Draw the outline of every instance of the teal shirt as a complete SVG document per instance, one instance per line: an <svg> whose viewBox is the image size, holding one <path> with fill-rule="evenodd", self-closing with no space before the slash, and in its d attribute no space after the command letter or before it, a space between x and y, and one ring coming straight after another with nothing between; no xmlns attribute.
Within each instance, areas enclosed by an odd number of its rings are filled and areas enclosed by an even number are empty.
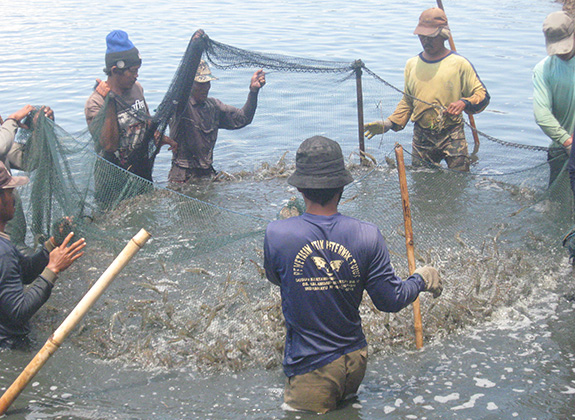
<svg viewBox="0 0 575 420"><path fill-rule="evenodd" d="M534 93L533 100L534 114L536 122L544 132L552 141L551 147L559 147L572 136L575 128L575 57L566 62L555 56L548 56L537 64L533 71L533 77Z"/></svg>

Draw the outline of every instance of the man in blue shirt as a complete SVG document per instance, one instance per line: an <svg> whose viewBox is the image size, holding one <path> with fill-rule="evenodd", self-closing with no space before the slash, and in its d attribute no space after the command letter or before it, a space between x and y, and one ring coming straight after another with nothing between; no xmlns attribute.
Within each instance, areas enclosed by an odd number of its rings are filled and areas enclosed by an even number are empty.
<svg viewBox="0 0 575 420"><path fill-rule="evenodd" d="M338 403L355 394L365 374L367 357L367 343L362 330L359 307L365 289L379 311L397 312L414 301L421 291L431 291L437 298L443 289L437 270L431 267L420 268L404 282L395 274L385 242L378 228L374 225L340 214L337 209L344 187L354 180L346 168L339 143L321 136L314 136L301 143L296 155L296 170L287 181L302 193L307 211L301 216L271 222L267 228L264 244L264 263L267 279L281 288L282 306L287 331L283 367L287 377L284 400L292 408L322 413L335 409Z"/></svg>

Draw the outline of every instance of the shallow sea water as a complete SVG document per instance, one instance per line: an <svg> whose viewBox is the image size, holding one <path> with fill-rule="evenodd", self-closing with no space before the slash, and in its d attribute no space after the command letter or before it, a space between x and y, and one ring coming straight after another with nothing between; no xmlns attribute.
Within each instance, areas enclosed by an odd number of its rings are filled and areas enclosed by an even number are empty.
<svg viewBox="0 0 575 420"><path fill-rule="evenodd" d="M58 124L71 133L84 129L83 105L103 65L104 36L112 29L125 29L143 55L144 63L140 76L151 109L159 104L193 31L201 26L213 39L245 49L327 60L352 61L360 57L369 68L401 88L404 61L421 50L417 38L411 34L420 12L434 3L419 0L408 3L320 1L240 2L236 0L194 3L179 1L147 3L128 1L93 2L64 0L54 4L38 1L11 2L0 0L5 22L0 29L3 51L0 113L5 117L26 103L47 104L55 109ZM453 334L428 341L422 351L406 351L402 347L371 355L366 377L357 398L342 409L322 417L328 419L502 419L559 419L575 417L575 336L572 330L575 304L571 269L559 246L549 251L550 270L543 270L530 295ZM77 346L65 343L12 406L8 419L60 418L65 419L241 419L306 419L315 415L285 411L281 408L284 376L280 369L252 369L212 376L187 367L164 369L102 361ZM532 113L531 69L545 54L541 23L549 12L561 9L558 2L537 0L467 2L444 1L458 50L473 62L493 98L487 111L476 118L479 128L495 137L531 145L547 145L547 140L534 123ZM0 389L5 389L32 357L29 353L0 352ZM240 105L247 92L247 83L230 86L222 79L213 85L212 94L227 102ZM227 155L225 144L232 139L222 132L216 152L216 165L223 169L235 167L234 157ZM201 199L225 202L226 197L241 197L243 187L229 192L204 190ZM159 156L154 178L165 184L170 157L165 150ZM273 196L266 218L275 213L279 199ZM274 76L272 72L262 95L273 88ZM185 297L193 299L209 294L204 290ZM246 187L256 197L257 184ZM552 223L546 233L558 236ZM373 109L365 119L378 118ZM40 331L40 338L48 337L47 331Z"/></svg>

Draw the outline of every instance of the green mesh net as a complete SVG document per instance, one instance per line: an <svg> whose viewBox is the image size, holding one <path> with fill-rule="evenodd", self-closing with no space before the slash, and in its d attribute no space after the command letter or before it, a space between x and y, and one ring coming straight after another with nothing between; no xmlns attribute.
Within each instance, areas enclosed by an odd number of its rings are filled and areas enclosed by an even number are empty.
<svg viewBox="0 0 575 420"><path fill-rule="evenodd" d="M221 131L215 153L216 178L174 188L152 183L118 167L96 155L89 130L72 135L40 115L31 131L21 130L18 140L26 146L26 166L32 182L20 190L25 217L14 221L28 245L49 234L51 223L64 215L73 216L88 244L86 255L64 275L73 281L63 281L39 317L39 328L49 331L74 305L130 237L144 227L153 237L70 338L91 357L117 361L140 367L187 367L204 371L237 370L252 367L274 368L281 363L285 333L278 290L265 280L263 272L263 233L269 221L301 210L297 192L285 182L293 170L295 153L301 141L313 135L324 135L339 142L356 181L344 191L340 212L377 224L386 238L397 272L407 276L402 208L394 150L396 142L404 146L418 265L431 263L439 269L445 282L445 293L438 301L422 295L423 328L426 341L474 323L529 293L534 282L546 276L566 255L559 242L572 221L573 201L565 168L550 186L546 148L527 146L479 132L480 145L469 173L452 172L444 168L413 168L410 164L411 128L365 142L365 154L361 154L357 104L363 102L363 116L367 122L389 116L403 93L358 62L338 63L250 52L203 38L201 45L190 43L168 93L149 122L152 131L165 132L175 106L185 100L200 56L210 62L223 85L245 86L255 68L266 70L268 83L261 93L255 120L249 127L233 132ZM361 307L363 322L372 354L394 345L413 347L412 316L408 309L394 315L378 313L367 297ZM139 155L157 166L158 150L151 134ZM240 106L246 100L244 95L225 101ZM358 75L361 79L362 97L358 102ZM467 141L473 143L471 128L467 127ZM154 179L167 177L155 170Z"/></svg>

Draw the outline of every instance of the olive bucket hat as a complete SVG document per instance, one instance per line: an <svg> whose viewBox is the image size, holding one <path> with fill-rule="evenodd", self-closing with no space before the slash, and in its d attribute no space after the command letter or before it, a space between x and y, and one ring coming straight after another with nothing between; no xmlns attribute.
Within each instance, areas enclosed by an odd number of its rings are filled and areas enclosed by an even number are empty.
<svg viewBox="0 0 575 420"><path fill-rule="evenodd" d="M354 181L350 172L346 169L341 148L339 144L333 140L322 136L314 136L305 140L300 146L296 154L296 170L288 179L289 184L298 188L309 189L317 189L340 188Z"/></svg>

